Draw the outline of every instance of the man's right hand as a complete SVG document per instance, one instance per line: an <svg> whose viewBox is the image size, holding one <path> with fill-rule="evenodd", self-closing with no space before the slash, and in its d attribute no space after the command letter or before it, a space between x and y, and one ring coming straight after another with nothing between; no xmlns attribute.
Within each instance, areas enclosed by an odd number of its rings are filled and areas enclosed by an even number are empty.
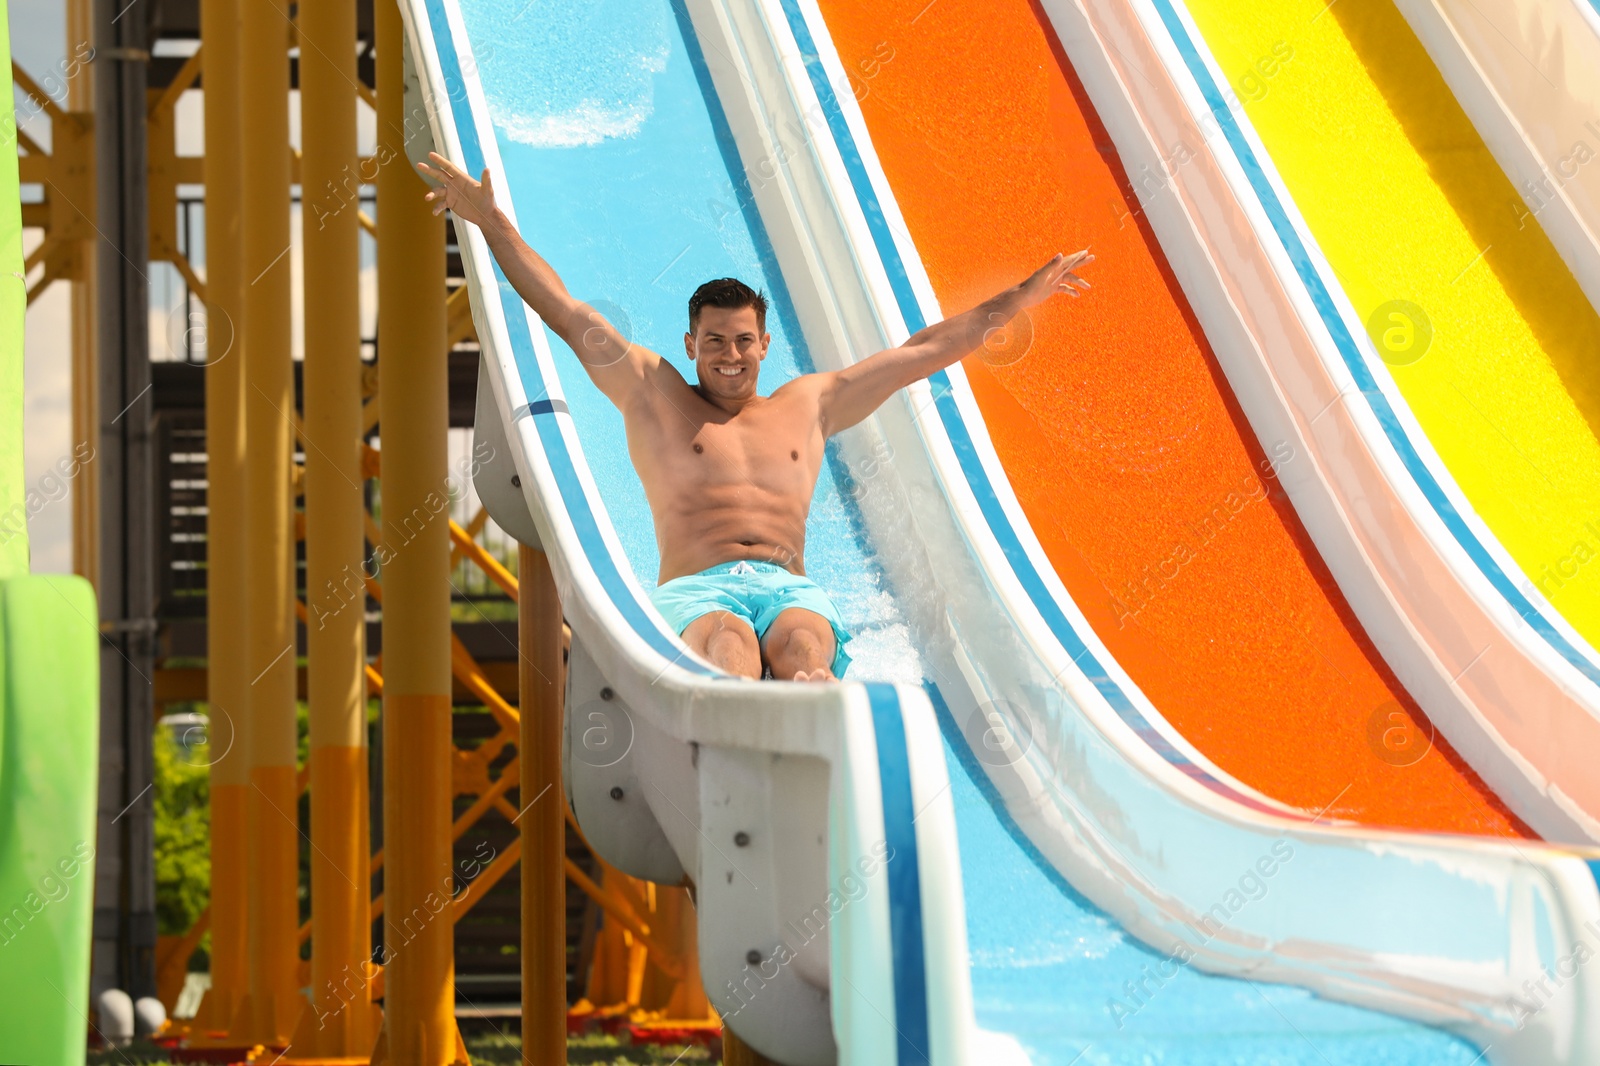
<svg viewBox="0 0 1600 1066"><path fill-rule="evenodd" d="M481 227L489 223L497 213L489 169L484 169L480 181L475 181L452 162L436 152L429 152L433 165L417 162L417 168L423 175L440 184L426 194L425 199L433 205L433 213L436 217L447 208L458 218Z"/></svg>
<svg viewBox="0 0 1600 1066"><path fill-rule="evenodd" d="M492 255L521 299L571 347L596 385L620 409L625 410L645 384L647 375L660 369L662 361L657 354L625 337L595 309L573 298L553 268L531 248L496 206L489 170L484 169L481 181L476 181L440 153L429 152L431 163L417 163L419 173L439 184L424 197L436 216L448 208L457 219L479 226Z"/></svg>

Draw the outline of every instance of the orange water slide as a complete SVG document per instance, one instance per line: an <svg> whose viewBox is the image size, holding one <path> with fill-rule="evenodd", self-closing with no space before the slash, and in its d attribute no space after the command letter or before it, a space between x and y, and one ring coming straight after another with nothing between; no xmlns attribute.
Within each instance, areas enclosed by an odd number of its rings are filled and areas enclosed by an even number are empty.
<svg viewBox="0 0 1600 1066"><path fill-rule="evenodd" d="M1130 179L1044 17L1028 0L928 4L928 0L821 0L826 24L852 81L875 148L941 305L952 314L1023 278L1056 252L1090 246L1098 259L1085 271L1095 288L1078 301L1058 297L1012 327L1014 336L964 366L1011 484L1054 568L1104 643L1163 715L1208 758L1250 786L1298 808L1385 827L1532 836L1444 742L1380 658L1340 594L1274 475L1303 457L1289 444L1254 437L1141 212Z"/></svg>

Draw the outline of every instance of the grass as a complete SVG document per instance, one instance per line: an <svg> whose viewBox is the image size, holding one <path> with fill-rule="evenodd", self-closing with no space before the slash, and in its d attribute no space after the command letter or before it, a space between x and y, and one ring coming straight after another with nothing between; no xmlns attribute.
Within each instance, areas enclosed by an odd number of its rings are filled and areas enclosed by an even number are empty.
<svg viewBox="0 0 1600 1066"><path fill-rule="evenodd" d="M131 1044L117 1049L90 1049L87 1056L88 1066L148 1066L152 1064L167 1063L169 1060L165 1050L143 1040L138 1040Z"/></svg>
<svg viewBox="0 0 1600 1066"><path fill-rule="evenodd" d="M707 1066L718 1061L706 1047L677 1045L629 1045L614 1037L593 1034L568 1039L568 1062L572 1066ZM521 1036L513 1030L471 1027L462 1033L474 1066L521 1066ZM90 1050L87 1060L89 1066L153 1066L170 1062L165 1050L141 1039L123 1048Z"/></svg>
<svg viewBox="0 0 1600 1066"><path fill-rule="evenodd" d="M612 1037L595 1034L569 1038L567 1060L572 1066L706 1066L717 1061L706 1048L700 1046L668 1045L646 1045L630 1046ZM474 1066L520 1066L521 1038L515 1033L503 1034L490 1031L463 1035Z"/></svg>

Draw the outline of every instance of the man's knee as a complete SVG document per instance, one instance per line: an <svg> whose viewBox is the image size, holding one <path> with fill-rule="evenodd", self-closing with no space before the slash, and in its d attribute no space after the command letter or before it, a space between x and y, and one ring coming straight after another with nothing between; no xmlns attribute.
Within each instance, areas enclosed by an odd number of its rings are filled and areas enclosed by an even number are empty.
<svg viewBox="0 0 1600 1066"><path fill-rule="evenodd" d="M797 627L788 632L786 643L786 649L790 655L801 655L809 653L820 653L822 649L822 642L818 634L809 628Z"/></svg>
<svg viewBox="0 0 1600 1066"><path fill-rule="evenodd" d="M795 625L781 635L774 648L770 649L769 656L780 658L798 664L823 665L827 657L827 646L821 634L809 626Z"/></svg>
<svg viewBox="0 0 1600 1066"><path fill-rule="evenodd" d="M711 620L704 639L705 656L715 665L730 672L759 676L759 646L753 630L726 614L720 614Z"/></svg>
<svg viewBox="0 0 1600 1066"><path fill-rule="evenodd" d="M735 653L756 652L757 643L753 632L744 627L731 624L724 619L715 623L707 639L707 651L720 651L726 653Z"/></svg>

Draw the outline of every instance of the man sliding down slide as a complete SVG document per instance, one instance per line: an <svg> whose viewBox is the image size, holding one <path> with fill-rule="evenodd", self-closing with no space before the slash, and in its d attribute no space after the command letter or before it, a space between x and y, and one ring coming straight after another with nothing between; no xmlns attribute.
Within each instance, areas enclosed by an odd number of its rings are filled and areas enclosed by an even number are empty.
<svg viewBox="0 0 1600 1066"><path fill-rule="evenodd" d="M1090 285L1072 271L1094 259L1086 250L1052 259L1026 280L966 312L921 329L901 346L876 353L840 371L801 375L764 397L757 393L757 376L772 337L764 329L766 300L736 279L717 279L701 285L690 299L685 351L698 373L693 386L660 355L621 336L596 310L572 297L556 273L521 237L496 205L487 169L478 183L441 155L429 153L434 165L418 164L420 172L442 184L426 195L436 215L448 208L456 218L479 226L501 268L519 295L576 353L593 382L623 414L629 450L652 511L662 564L652 602L691 649L725 671L742 676L817 681L841 677L850 659L842 647L850 639L830 598L803 572L806 520L828 437L861 422L897 390L961 360L1023 309Z"/></svg>

